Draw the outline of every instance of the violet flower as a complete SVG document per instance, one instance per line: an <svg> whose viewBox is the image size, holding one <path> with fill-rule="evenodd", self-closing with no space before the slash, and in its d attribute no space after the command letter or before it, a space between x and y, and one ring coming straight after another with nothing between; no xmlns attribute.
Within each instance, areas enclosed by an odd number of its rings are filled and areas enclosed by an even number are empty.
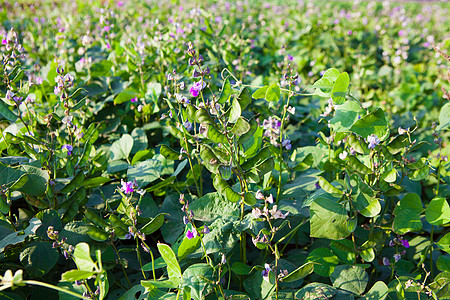
<svg viewBox="0 0 450 300"><path fill-rule="evenodd" d="M379 138L374 134L373 134L368 137L367 138L368 148L371 149L375 148L380 142Z"/></svg>
<svg viewBox="0 0 450 300"><path fill-rule="evenodd" d="M66 144L64 145L63 145L61 149L63 150L66 149L67 151L67 153L69 156L72 155L73 147L72 145Z"/></svg>

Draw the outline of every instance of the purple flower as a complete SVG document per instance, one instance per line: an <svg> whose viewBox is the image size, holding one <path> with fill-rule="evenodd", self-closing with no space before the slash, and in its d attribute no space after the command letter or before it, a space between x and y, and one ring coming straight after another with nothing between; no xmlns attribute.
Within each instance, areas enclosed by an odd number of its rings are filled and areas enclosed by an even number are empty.
<svg viewBox="0 0 450 300"><path fill-rule="evenodd" d="M125 236L125 239L131 239L132 235L129 233L128 232Z"/></svg>
<svg viewBox="0 0 450 300"><path fill-rule="evenodd" d="M409 248L410 246L408 240L404 239L401 239L401 241L402 245L406 248Z"/></svg>
<svg viewBox="0 0 450 300"><path fill-rule="evenodd" d="M109 27L108 25L104 27L103 30L107 32L108 31L110 31L111 27L110 29L110 25Z"/></svg>
<svg viewBox="0 0 450 300"><path fill-rule="evenodd" d="M390 265L390 262L388 258L387 257L383 257L383 260L382 258L383 265L388 266Z"/></svg>
<svg viewBox="0 0 450 300"><path fill-rule="evenodd" d="M127 182L122 179L121 181L121 185L122 185L120 188L121 191L126 194L129 194L135 191L134 190L133 182L129 181Z"/></svg>
<svg viewBox="0 0 450 300"><path fill-rule="evenodd" d="M185 120L187 121L183 123L183 125L186 129L189 133L191 131L193 127L192 123L187 120Z"/></svg>
<svg viewBox="0 0 450 300"><path fill-rule="evenodd" d="M352 30L349 30L348 33L349 36L352 35L353 31L352 33Z"/></svg>
<svg viewBox="0 0 450 300"><path fill-rule="evenodd" d="M286 150L290 150L292 147L289 139L284 139L282 142L282 146L286 148Z"/></svg>
<svg viewBox="0 0 450 300"><path fill-rule="evenodd" d="M395 241L394 240L390 240L389 242L389 246L391 247L395 246Z"/></svg>
<svg viewBox="0 0 450 300"><path fill-rule="evenodd" d="M37 77L36 79L36 83L37 85L41 85L43 82L43 78L41 77Z"/></svg>
<svg viewBox="0 0 450 300"><path fill-rule="evenodd" d="M194 83L190 90L190 92L193 97L197 97L202 89L204 88L206 84L204 82L202 85L202 81L199 81Z"/></svg>
<svg viewBox="0 0 450 300"><path fill-rule="evenodd" d="M196 235L194 231L188 230L186 234L186 237L189 239L191 239L195 237Z"/></svg>
<svg viewBox="0 0 450 300"><path fill-rule="evenodd" d="M309 77L311 77L315 74L311 71L309 71L307 75Z"/></svg>
<svg viewBox="0 0 450 300"><path fill-rule="evenodd" d="M393 256L395 260L395 262L398 262L400 260L401 256L401 255L397 253L393 255Z"/></svg>
<svg viewBox="0 0 450 300"><path fill-rule="evenodd" d="M262 190L258 190L255 195L256 199L261 200L265 198L262 192L260 191Z"/></svg>
<svg viewBox="0 0 450 300"><path fill-rule="evenodd" d="M287 55L287 57L291 62L293 60L293 56L289 55Z"/></svg>
<svg viewBox="0 0 450 300"><path fill-rule="evenodd" d="M138 101L137 97L135 97L130 100L132 103L136 103Z"/></svg>
<svg viewBox="0 0 450 300"><path fill-rule="evenodd" d="M63 145L61 149L63 150L66 149L67 151L67 153L69 156L72 155L73 147L72 145L66 144L64 145Z"/></svg>
<svg viewBox="0 0 450 300"><path fill-rule="evenodd" d="M187 225L189 222L189 220L187 216L183 216L183 221L184 225Z"/></svg>
<svg viewBox="0 0 450 300"><path fill-rule="evenodd" d="M399 35L400 37L405 35L405 31L404 30L400 30L398 33L398 37Z"/></svg>
<svg viewBox="0 0 450 300"><path fill-rule="evenodd" d="M14 98L13 96L13 100L17 105L21 105L20 104L22 101L23 97L15 96Z"/></svg>
<svg viewBox="0 0 450 300"><path fill-rule="evenodd" d="M268 279L269 274L271 270L271 269L269 264L265 263L265 268L261 273L261 274L263 277L267 277Z"/></svg>
<svg viewBox="0 0 450 300"><path fill-rule="evenodd" d="M207 234L210 233L210 230L208 226L206 225L204 225L204 229L202 231L203 234Z"/></svg>
<svg viewBox="0 0 450 300"><path fill-rule="evenodd" d="M371 149L375 148L380 142L379 138L374 134L370 135L367 139L368 145L369 143L368 148Z"/></svg>

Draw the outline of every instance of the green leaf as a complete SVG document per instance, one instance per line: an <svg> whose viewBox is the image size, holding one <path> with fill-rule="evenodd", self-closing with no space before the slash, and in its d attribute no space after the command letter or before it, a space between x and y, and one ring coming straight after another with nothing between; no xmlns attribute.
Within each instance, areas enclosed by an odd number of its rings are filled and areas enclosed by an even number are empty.
<svg viewBox="0 0 450 300"><path fill-rule="evenodd" d="M361 192L356 196L356 207L360 212L363 216L370 218L375 216L379 214L381 211L381 205L379 201L376 197L372 197Z"/></svg>
<svg viewBox="0 0 450 300"><path fill-rule="evenodd" d="M442 197L436 197L431 200L431 201L426 209L425 214L426 219L430 224L440 226L444 225L450 222L450 208L448 203L446 199Z"/></svg>
<svg viewBox="0 0 450 300"><path fill-rule="evenodd" d="M336 132L344 132L349 131L353 124L357 121L359 117L364 115L364 111L357 102L353 101L348 101L341 105L337 106L334 117L330 120L331 128Z"/></svg>
<svg viewBox="0 0 450 300"><path fill-rule="evenodd" d="M334 241L330 244L330 248L339 258L342 262L350 264L353 263L355 259L354 247L352 241L345 239L341 240Z"/></svg>
<svg viewBox="0 0 450 300"><path fill-rule="evenodd" d="M128 88L126 89L125 89L116 96L114 100L114 104L120 104L129 101L133 98L140 96L140 93L134 89Z"/></svg>
<svg viewBox="0 0 450 300"><path fill-rule="evenodd" d="M27 174L23 174L20 178L15 181L9 188L10 191L14 191L19 189L28 182L28 176Z"/></svg>
<svg viewBox="0 0 450 300"><path fill-rule="evenodd" d="M316 263L314 266L314 272L321 276L325 277L329 277L339 262L339 258L329 249L324 247L320 247L315 249L311 251L306 260L307 261Z"/></svg>
<svg viewBox="0 0 450 300"><path fill-rule="evenodd" d="M229 78L230 77L227 77L224 82L222 88L220 95L218 99L218 103L223 104L230 98L231 94L231 84Z"/></svg>
<svg viewBox="0 0 450 300"><path fill-rule="evenodd" d="M336 81L340 74L338 70L334 68L329 68L331 69L326 70L324 74L321 79L320 79L313 84L313 88L314 87L321 89L323 92L327 93L331 92Z"/></svg>
<svg viewBox="0 0 450 300"><path fill-rule="evenodd" d="M112 180L106 177L99 176L99 177L90 178L85 180L83 185L84 185L85 188L95 188L100 186L106 183L111 181Z"/></svg>
<svg viewBox="0 0 450 300"><path fill-rule="evenodd" d="M252 269L251 267L241 262L234 262L231 267L231 270L238 275L246 275L250 274L250 273Z"/></svg>
<svg viewBox="0 0 450 300"><path fill-rule="evenodd" d="M445 235L437 242L436 243L437 246L446 252L450 254L450 233L448 233Z"/></svg>
<svg viewBox="0 0 450 300"><path fill-rule="evenodd" d="M184 271L183 276L182 285L191 288L191 297L195 299L204 299L205 294L208 294L207 287L214 280L213 275L213 270L210 265L201 263L191 265Z"/></svg>
<svg viewBox="0 0 450 300"><path fill-rule="evenodd" d="M241 110L243 112L252 101L252 98L250 94L250 90L246 87L244 88L243 88L237 98L239 102Z"/></svg>
<svg viewBox="0 0 450 300"><path fill-rule="evenodd" d="M368 275L361 266L340 265L336 267L330 278L333 284L333 286L340 289L357 295L361 295L365 290L369 279Z"/></svg>
<svg viewBox="0 0 450 300"><path fill-rule="evenodd" d="M234 123L240 118L242 111L240 104L237 98L236 97L233 101L229 114L229 119L227 120L231 123Z"/></svg>
<svg viewBox="0 0 450 300"><path fill-rule="evenodd" d="M1 100L0 101L0 115L12 123L13 123L17 120L18 116L13 112L12 112L6 104Z"/></svg>
<svg viewBox="0 0 450 300"><path fill-rule="evenodd" d="M347 72L341 72L337 78L332 90L331 95L334 104L339 105L344 103L346 94L349 84L349 76Z"/></svg>
<svg viewBox="0 0 450 300"><path fill-rule="evenodd" d="M181 269L179 265L175 254L171 248L167 245L166 244L158 243L157 246L160 253L165 262L166 262L168 275L169 278L177 287L181 281L182 276Z"/></svg>
<svg viewBox="0 0 450 300"><path fill-rule="evenodd" d="M160 178L162 167L162 162L156 159L148 159L133 166L128 169L127 174L128 180L133 181L131 180L136 180L139 187L143 187L159 178Z"/></svg>
<svg viewBox="0 0 450 300"><path fill-rule="evenodd" d="M325 299L330 299L338 292L335 288L323 283L318 282L314 282L308 284L298 291L295 295L296 299L308 300Z"/></svg>
<svg viewBox="0 0 450 300"><path fill-rule="evenodd" d="M64 272L61 276L61 282L71 282L87 279L92 276L96 274L96 273L92 271L74 270L69 270L71 271Z"/></svg>
<svg viewBox="0 0 450 300"><path fill-rule="evenodd" d="M281 91L279 86L277 83L273 83L275 84L272 84L267 88L265 97L267 101L271 102L275 102L279 100L281 96Z"/></svg>
<svg viewBox="0 0 450 300"><path fill-rule="evenodd" d="M128 158L129 156L133 147L133 142L134 144L133 138L132 136L128 134L124 134L120 139L116 141L112 144L110 149L111 153L111 160L129 159Z"/></svg>
<svg viewBox="0 0 450 300"><path fill-rule="evenodd" d="M72 178L70 182L63 187L60 192L63 193L69 193L76 189L77 188L83 185L85 176L84 177L84 173L81 171L77 173L77 175L73 178Z"/></svg>
<svg viewBox="0 0 450 300"><path fill-rule="evenodd" d="M59 251L52 247L52 242L42 241L36 241L29 244L20 254L20 260L22 264L26 269L30 277L40 278L46 274L55 266L57 262L59 257Z"/></svg>
<svg viewBox="0 0 450 300"><path fill-rule="evenodd" d="M211 222L218 218L231 218L238 221L239 215L239 204L227 201L216 192L212 193L209 193L198 199L189 204L189 209L193 211L195 220L206 222Z"/></svg>
<svg viewBox="0 0 450 300"><path fill-rule="evenodd" d="M350 235L348 228L348 216L345 207L341 204L327 198L319 197L312 202L310 208L310 217L311 215L310 225L311 237L324 238L335 240L343 239Z"/></svg>
<svg viewBox="0 0 450 300"><path fill-rule="evenodd" d="M381 281L377 281L372 287L364 296L365 297L360 300L385 300L388 294L388 287L385 283Z"/></svg>
<svg viewBox="0 0 450 300"><path fill-rule="evenodd" d="M389 135L389 124L387 123L384 111L380 108L377 108L376 110L356 121L350 129L350 130L366 139L366 138L372 134L374 134L382 141L386 139Z"/></svg>
<svg viewBox="0 0 450 300"><path fill-rule="evenodd" d="M185 236L178 249L178 256L180 260L184 259L186 256L192 253L196 250L197 250L200 244L200 237L198 236L193 237L195 238L189 239Z"/></svg>
<svg viewBox="0 0 450 300"><path fill-rule="evenodd" d="M400 200L398 204L394 210L395 220L394 218L393 228L396 233L402 235L408 232L413 231L418 231L422 229L422 223L420 219L420 215L423 209L421 200L418 194L412 193L408 193Z"/></svg>
<svg viewBox="0 0 450 300"><path fill-rule="evenodd" d="M76 245L75 250L73 256L78 269L84 271L93 271L96 267L96 266L92 259L90 255L90 249L88 244L83 242Z"/></svg>
<svg viewBox="0 0 450 300"><path fill-rule="evenodd" d="M29 226L24 230L19 231L11 233L4 237L0 240L0 254L4 250L6 246L10 245L14 245L23 242L29 236L35 234L37 229L41 226L42 222L38 219L36 218L32 218L29 222Z"/></svg>
<svg viewBox="0 0 450 300"><path fill-rule="evenodd" d="M237 136L238 138L250 130L250 125L243 117L239 117L231 130L231 132Z"/></svg>
<svg viewBox="0 0 450 300"><path fill-rule="evenodd" d="M438 131L448 129L450 125L450 103L446 103L441 109L439 115L439 123L440 125L435 129L438 130Z"/></svg>
<svg viewBox="0 0 450 300"><path fill-rule="evenodd" d="M260 99L265 98L267 90L270 87L268 86L264 86L258 89L252 94L252 98L256 99Z"/></svg>
<svg viewBox="0 0 450 300"><path fill-rule="evenodd" d="M414 181L418 181L426 179L428 177L430 170L429 166L427 164L419 169L415 170L411 173L409 174L408 175L409 178Z"/></svg>
<svg viewBox="0 0 450 300"><path fill-rule="evenodd" d="M287 275L283 278L283 282L290 282L298 280L303 278L307 276L313 272L314 270L314 262L308 262L306 263Z"/></svg>
<svg viewBox="0 0 450 300"><path fill-rule="evenodd" d="M439 256L439 258L437 260L436 265L439 270L443 272L450 272L450 257L446 256Z"/></svg>
<svg viewBox="0 0 450 300"><path fill-rule="evenodd" d="M159 229L164 223L164 216L165 214L161 213L163 214L159 214L149 222L140 229L141 232L147 235L149 235L153 233Z"/></svg>

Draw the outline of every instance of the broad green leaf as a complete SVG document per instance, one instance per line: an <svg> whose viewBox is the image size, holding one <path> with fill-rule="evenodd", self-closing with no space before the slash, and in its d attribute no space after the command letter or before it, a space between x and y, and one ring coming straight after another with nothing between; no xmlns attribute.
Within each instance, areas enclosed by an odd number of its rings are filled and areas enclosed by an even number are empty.
<svg viewBox="0 0 450 300"><path fill-rule="evenodd" d="M119 104L130 101L133 98L140 96L140 93L134 89L128 88L126 89L125 89L116 96L114 100L114 104Z"/></svg>
<svg viewBox="0 0 450 300"><path fill-rule="evenodd" d="M222 88L220 95L218 99L218 103L223 104L230 98L231 94L231 84L229 78L230 77L227 77L224 82Z"/></svg>
<svg viewBox="0 0 450 300"><path fill-rule="evenodd" d="M197 236L191 239L189 239L185 236L178 249L178 256L180 260L184 259L186 256L192 253L196 250L197 250L200 245L200 238L201 237Z"/></svg>
<svg viewBox="0 0 450 300"><path fill-rule="evenodd" d="M253 93L252 98L256 99L260 99L265 98L267 89L270 87L268 86L264 86L258 89Z"/></svg>
<svg viewBox="0 0 450 300"><path fill-rule="evenodd" d="M319 197L312 202L310 208L310 217L311 215L310 225L311 237L324 238L335 240L345 239L350 233L348 230L348 217L346 209L343 205L324 197Z"/></svg>
<svg viewBox="0 0 450 300"><path fill-rule="evenodd" d="M450 254L450 233L448 233L442 237L437 243L436 241L436 245L443 250Z"/></svg>
<svg viewBox="0 0 450 300"><path fill-rule="evenodd" d="M362 267L358 266L345 265L341 265L336 267L330 277L334 287L338 288L345 291L356 294L356 295L360 295L364 292L368 282L369 277Z"/></svg>
<svg viewBox="0 0 450 300"><path fill-rule="evenodd" d="M195 220L206 222L211 222L218 218L230 218L238 220L239 216L239 204L227 201L216 192L212 193L209 193L198 199L189 204L189 209L193 211Z"/></svg>
<svg viewBox="0 0 450 300"><path fill-rule="evenodd" d="M340 73L337 69L331 68L327 70L326 70L322 78L315 82L313 85L315 87L322 90L322 92L326 93L330 93L336 81L340 74Z"/></svg>
<svg viewBox="0 0 450 300"><path fill-rule="evenodd" d="M242 111L240 104L237 98L236 97L233 101L229 114L229 119L227 120L231 123L234 123L240 118Z"/></svg>
<svg viewBox="0 0 450 300"><path fill-rule="evenodd" d="M239 117L231 130L231 132L237 136L238 138L250 130L250 125L243 117Z"/></svg>
<svg viewBox="0 0 450 300"><path fill-rule="evenodd" d="M314 272L321 276L325 277L329 277L339 262L339 258L329 249L324 247L320 247L315 249L311 251L306 260L307 261L316 263L314 266Z"/></svg>
<svg viewBox="0 0 450 300"><path fill-rule="evenodd" d="M71 271L64 272L61 276L61 282L71 282L87 279L95 274L96 273L92 271L74 270L69 270Z"/></svg>
<svg viewBox="0 0 450 300"><path fill-rule="evenodd" d="M364 296L361 300L382 300L386 299L388 292L388 287L385 283L381 281L377 281L372 287Z"/></svg>
<svg viewBox="0 0 450 300"><path fill-rule="evenodd" d="M14 123L17 119L18 118L16 114L10 110L8 106L1 100L0 101L0 115L12 123Z"/></svg>
<svg viewBox="0 0 450 300"><path fill-rule="evenodd" d="M115 160L126 159L128 158L132 150L134 141L132 136L128 134L124 134L120 139L116 141L112 144L110 149L111 153L111 160Z"/></svg>
<svg viewBox="0 0 450 300"><path fill-rule="evenodd" d="M376 197L371 197L361 192L356 196L356 207L362 215L369 218L373 217L377 215L381 212L381 205L379 201Z"/></svg>
<svg viewBox="0 0 450 300"><path fill-rule="evenodd" d="M132 131L131 135L133 139L133 145L131 151L132 154L136 153L143 150L147 149L148 145L148 141L146 133L144 129L140 128L136 128Z"/></svg>
<svg viewBox="0 0 450 300"><path fill-rule="evenodd" d="M355 260L354 246L351 240L343 239L343 240L339 240L331 242L330 247L334 254L335 253L339 258L339 259L345 263L352 264Z"/></svg>
<svg viewBox="0 0 450 300"><path fill-rule="evenodd" d="M129 168L127 172L127 176L129 181L136 180L139 187L143 187L159 178L161 174L162 164L160 160L154 159L148 159L133 166Z"/></svg>
<svg viewBox="0 0 450 300"><path fill-rule="evenodd" d="M273 83L275 84L272 84L267 88L265 97L267 101L271 102L275 102L279 100L281 96L281 91L279 86L277 83Z"/></svg>
<svg viewBox="0 0 450 300"><path fill-rule="evenodd" d="M350 129L353 132L361 136L365 139L372 134L374 134L382 141L386 139L389 135L389 124L387 123L384 111L380 108L377 108L376 110L356 121Z"/></svg>
<svg viewBox="0 0 450 300"><path fill-rule="evenodd" d="M46 241L36 241L29 244L25 249L21 251L20 256L20 260L22 264L26 269L30 277L40 278L46 274L55 266L57 262L59 257L59 251L52 247L52 242Z"/></svg>
<svg viewBox="0 0 450 300"><path fill-rule="evenodd" d="M426 179L428 177L430 170L430 168L427 164L419 169L413 171L412 173L408 174L408 176L411 180L416 181L418 181Z"/></svg>
<svg viewBox="0 0 450 300"><path fill-rule="evenodd" d="M298 280L303 278L307 276L313 272L314 270L314 262L308 262L298 268L294 271L290 273L286 276L283 278L283 282L290 282Z"/></svg>
<svg viewBox="0 0 450 300"><path fill-rule="evenodd" d="M318 282L314 282L308 284L298 291L295 295L296 299L308 300L325 299L330 299L338 292L335 288L323 283Z"/></svg>
<svg viewBox="0 0 450 300"><path fill-rule="evenodd" d="M450 272L450 257L446 256L439 256L439 258L437 260L436 265L439 270L443 272Z"/></svg>
<svg viewBox="0 0 450 300"><path fill-rule="evenodd" d="M331 95L334 104L339 105L344 103L346 94L349 84L349 76L347 72L341 72L337 78L332 90Z"/></svg>
<svg viewBox="0 0 450 300"><path fill-rule="evenodd" d="M166 244L158 243L157 246L160 253L167 265L167 270L169 279L177 286L178 286L181 281L182 276L181 269L178 263L177 258L175 254L171 248L167 245Z"/></svg>
<svg viewBox="0 0 450 300"><path fill-rule="evenodd" d="M204 299L205 294L208 294L207 290L207 286L214 280L213 275L213 270L210 265L202 263L197 263L199 264L194 264L189 266L183 273L182 286L186 286L190 288L191 292L191 296L195 299Z"/></svg>
<svg viewBox="0 0 450 300"><path fill-rule="evenodd" d="M439 115L439 123L440 125L435 129L438 130L445 130L449 128L450 124L450 103L446 103L441 109Z"/></svg>
<svg viewBox="0 0 450 300"><path fill-rule="evenodd" d="M431 201L426 209L425 214L426 219L430 224L440 226L444 225L450 222L450 208L448 203L446 199L442 197L436 197L431 200Z"/></svg>
<svg viewBox="0 0 450 300"><path fill-rule="evenodd" d="M252 96L251 98L250 90L246 87L244 88L243 88L237 98L237 99L239 102L241 110L244 111L252 101Z"/></svg>
<svg viewBox="0 0 450 300"><path fill-rule="evenodd" d="M84 271L93 271L96 267L96 266L92 259L90 255L90 249L88 244L83 242L76 245L75 250L73 256L78 269Z"/></svg>
<svg viewBox="0 0 450 300"><path fill-rule="evenodd" d="M248 275L252 270L252 268L246 264L245 264L241 262L234 262L231 267L231 270L235 273L239 275Z"/></svg>
<svg viewBox="0 0 450 300"><path fill-rule="evenodd" d="M421 200L418 194L412 193L408 193L400 200L394 211L395 216L393 225L394 231L398 234L402 235L408 232L413 231L418 231L422 229L422 223L420 219L420 215L423 209Z"/></svg>
<svg viewBox="0 0 450 300"><path fill-rule="evenodd" d="M331 128L336 132L344 132L349 131L353 124L357 121L359 117L364 115L364 111L357 102L353 101L348 101L343 104L336 107L335 116L330 120Z"/></svg>
<svg viewBox="0 0 450 300"><path fill-rule="evenodd" d="M37 229L41 226L42 222L38 219L36 218L32 218L29 222L29 226L24 230L17 231L7 235L0 240L0 254L4 250L6 246L10 245L14 245L23 242L29 236L35 234Z"/></svg>

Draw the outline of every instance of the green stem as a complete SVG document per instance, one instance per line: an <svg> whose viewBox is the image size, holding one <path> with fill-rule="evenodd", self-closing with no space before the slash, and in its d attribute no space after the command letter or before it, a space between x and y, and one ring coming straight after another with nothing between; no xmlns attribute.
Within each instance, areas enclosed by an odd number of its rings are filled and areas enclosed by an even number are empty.
<svg viewBox="0 0 450 300"><path fill-rule="evenodd" d="M143 267L142 264L142 260L139 248L139 239L136 239L136 249L137 255L139 262L141 271L145 280L147 280L145 273L142 268Z"/></svg>
<svg viewBox="0 0 450 300"><path fill-rule="evenodd" d="M147 249L148 249L151 256L152 268L153 280L156 280L156 276L154 262L154 257L150 247L144 242L146 241L141 240L141 241Z"/></svg>
<svg viewBox="0 0 450 300"><path fill-rule="evenodd" d="M68 294L77 298L86 299L92 299L90 298L85 297L82 295L77 293L70 290L66 289L56 286L46 283L33 280L23 280L22 283L44 287L52 289Z"/></svg>
<svg viewBox="0 0 450 300"><path fill-rule="evenodd" d="M432 280L434 278L433 273L433 248L434 240L433 242L434 227L435 226L431 225L430 240L430 275Z"/></svg>
<svg viewBox="0 0 450 300"><path fill-rule="evenodd" d="M129 290L132 286L132 285L127 275L125 268L123 266L121 258L119 253L117 249L114 244L115 243L111 241L111 245L115 252L118 258L119 262L120 265L126 279L128 286Z"/></svg>

